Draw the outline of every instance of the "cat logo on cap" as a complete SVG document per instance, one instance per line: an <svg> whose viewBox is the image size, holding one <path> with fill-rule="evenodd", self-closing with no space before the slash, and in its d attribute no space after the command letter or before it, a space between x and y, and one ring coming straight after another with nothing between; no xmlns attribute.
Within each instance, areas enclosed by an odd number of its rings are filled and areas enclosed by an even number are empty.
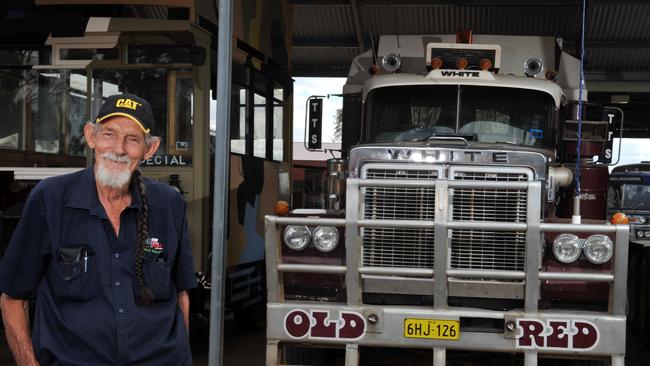
<svg viewBox="0 0 650 366"><path fill-rule="evenodd" d="M142 106L142 104L130 99L126 98L119 98L121 99L117 99L115 106L117 107L128 108L134 110L135 110L140 106Z"/></svg>

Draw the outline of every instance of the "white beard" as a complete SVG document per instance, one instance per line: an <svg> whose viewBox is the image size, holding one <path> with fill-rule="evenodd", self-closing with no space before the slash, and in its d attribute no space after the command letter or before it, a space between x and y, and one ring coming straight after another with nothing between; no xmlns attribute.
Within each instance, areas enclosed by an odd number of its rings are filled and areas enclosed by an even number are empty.
<svg viewBox="0 0 650 366"><path fill-rule="evenodd" d="M125 187L130 181L132 172L128 169L128 165L131 161L127 156L118 156L110 152L105 152L99 157L96 171L95 180L102 185L117 189ZM124 169L115 170L107 168L104 163L105 159L117 163L124 164Z"/></svg>

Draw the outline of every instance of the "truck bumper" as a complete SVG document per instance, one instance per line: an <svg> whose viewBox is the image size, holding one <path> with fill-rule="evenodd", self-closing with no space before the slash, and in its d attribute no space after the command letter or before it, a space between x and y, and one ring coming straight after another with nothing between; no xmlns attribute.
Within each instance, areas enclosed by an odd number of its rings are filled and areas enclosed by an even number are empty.
<svg viewBox="0 0 650 366"><path fill-rule="evenodd" d="M340 347L346 349L346 366L358 365L358 347L420 348L434 350L435 366L445 365L445 350L462 350L483 352L523 353L526 366L536 365L538 357L571 358L610 358L613 365L623 365L625 351L626 317L589 312L541 311L533 314L515 311L497 311L457 308L450 310L435 310L421 307L383 306L352 307L335 304L303 303L268 303L267 308L267 319L274 319L267 325L267 365L279 365L279 344L300 344L315 347ZM480 330L473 328L466 329L461 325L458 340L409 338L405 337L405 319L456 320L466 321L490 319L503 320L503 330ZM349 332L350 322L354 325L355 332Z"/></svg>

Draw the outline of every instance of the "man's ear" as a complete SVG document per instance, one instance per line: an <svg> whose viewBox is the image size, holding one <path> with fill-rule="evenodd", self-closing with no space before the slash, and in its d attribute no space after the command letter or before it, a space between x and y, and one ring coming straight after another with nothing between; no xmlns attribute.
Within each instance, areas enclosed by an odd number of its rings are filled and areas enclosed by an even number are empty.
<svg viewBox="0 0 650 366"><path fill-rule="evenodd" d="M83 133L84 131L84 136L87 144L90 149L94 149L95 145L94 125L90 123L88 123L84 126Z"/></svg>
<svg viewBox="0 0 650 366"><path fill-rule="evenodd" d="M146 149L143 160L146 160L152 157L159 147L161 143L161 141L159 137L153 137L152 140L151 145Z"/></svg>

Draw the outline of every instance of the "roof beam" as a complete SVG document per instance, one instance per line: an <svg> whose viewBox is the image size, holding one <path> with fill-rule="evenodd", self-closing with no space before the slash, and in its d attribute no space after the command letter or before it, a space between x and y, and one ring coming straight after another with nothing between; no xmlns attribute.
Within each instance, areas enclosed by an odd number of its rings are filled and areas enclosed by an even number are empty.
<svg viewBox="0 0 650 366"><path fill-rule="evenodd" d="M431 6L435 7L444 6L469 6L492 7L528 7L535 6L540 7L545 6L578 8L580 6L579 2L568 1L564 0L549 0L545 1L537 0L494 0L488 3L483 0L412 0L396 2L395 0L357 0L357 6L394 6L398 7L403 6ZM342 0L289 0L289 3L294 6L353 6L350 1Z"/></svg>
<svg viewBox="0 0 650 366"><path fill-rule="evenodd" d="M347 77L348 69L348 65L294 65L292 68L292 77Z"/></svg>
<svg viewBox="0 0 650 366"><path fill-rule="evenodd" d="M359 15L359 8L357 5L357 0L350 0L350 3L352 11L353 22L355 30L355 33L359 47L359 53L365 52L365 45L364 43L365 37L363 33L361 22Z"/></svg>
<svg viewBox="0 0 650 366"><path fill-rule="evenodd" d="M650 40L585 40L585 48L613 48L617 49L640 48L650 48ZM562 41L564 46L570 48L578 48L578 41L574 40L566 40Z"/></svg>
<svg viewBox="0 0 650 366"><path fill-rule="evenodd" d="M292 47L295 48L358 48L359 44L356 40L348 38L344 38L342 39L294 39L292 42Z"/></svg>
<svg viewBox="0 0 650 366"><path fill-rule="evenodd" d="M350 38L342 38L338 39L293 39L293 47L298 48L358 48L359 44L358 41ZM642 49L650 48L650 40L590 40L586 41L586 48L612 48L623 49L644 48ZM564 39L563 42L564 49L569 48L571 49L577 47L577 41L574 40Z"/></svg>

